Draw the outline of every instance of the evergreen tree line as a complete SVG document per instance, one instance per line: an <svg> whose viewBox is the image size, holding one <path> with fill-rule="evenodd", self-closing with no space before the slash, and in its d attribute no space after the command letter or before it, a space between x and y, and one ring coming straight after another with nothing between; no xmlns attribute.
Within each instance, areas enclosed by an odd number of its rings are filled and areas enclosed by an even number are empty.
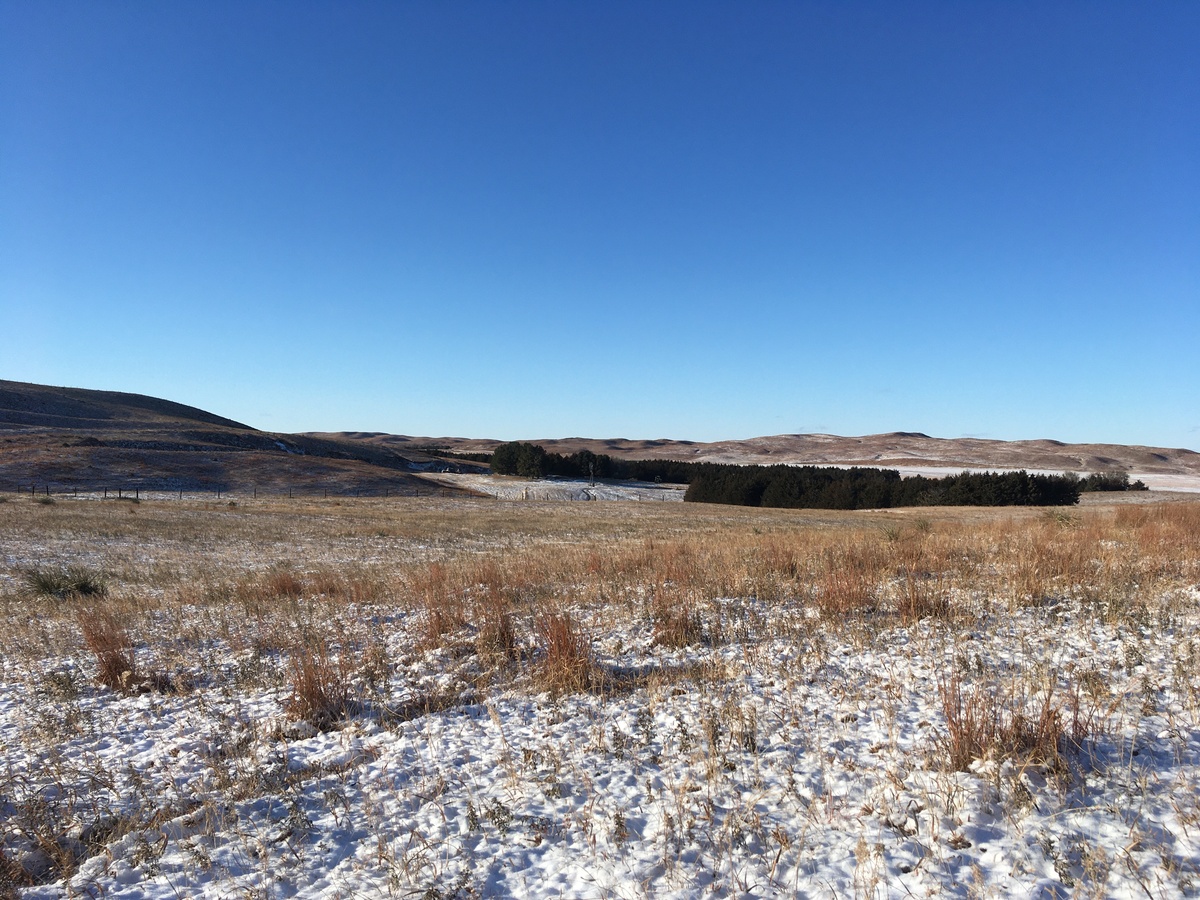
<svg viewBox="0 0 1200 900"><path fill-rule="evenodd" d="M782 465L768 467L701 464L696 477L690 483L684 499L689 501L790 508L861 509L933 505L996 506L1019 505L1060 506L1077 504L1080 496L1079 479L1073 476L1030 474L1024 471L996 473L964 473L938 478L919 476L901 477L897 471L869 468L798 467Z"/></svg>
<svg viewBox="0 0 1200 900"><path fill-rule="evenodd" d="M860 509L931 505L1005 506L1010 505L1057 506L1076 504L1082 491L1121 490L1146 490L1141 481L1131 484L1124 473L1096 473L1083 478L1073 474L1057 475L1030 474L1024 471L993 473L962 473L939 478L920 476L902 477L895 469L734 465L663 460L624 460L584 450L568 455L547 452L542 446L524 442L499 444L491 457L492 472L533 477L556 476L582 478L627 479L687 484L686 501L793 508Z"/></svg>
<svg viewBox="0 0 1200 900"><path fill-rule="evenodd" d="M688 484L694 475L695 464L666 460L633 460L619 459L585 450L568 455L547 452L542 446L524 442L513 442L497 445L490 459L493 473L537 477L553 476L583 478L593 477L606 479L652 481L679 484Z"/></svg>
<svg viewBox="0 0 1200 900"><path fill-rule="evenodd" d="M1145 491L1149 488L1140 480L1130 483L1128 474L1113 472L1091 473L1079 481L1079 487L1082 492L1123 491Z"/></svg>

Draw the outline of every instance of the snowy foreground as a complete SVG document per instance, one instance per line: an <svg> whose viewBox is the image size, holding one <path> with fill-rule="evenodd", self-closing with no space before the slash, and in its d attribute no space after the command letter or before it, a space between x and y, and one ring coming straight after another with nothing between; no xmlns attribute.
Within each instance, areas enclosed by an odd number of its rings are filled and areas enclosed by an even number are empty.
<svg viewBox="0 0 1200 900"><path fill-rule="evenodd" d="M1196 617L1148 619L1140 625L1085 625L1066 604L999 612L964 629L928 622L824 642L819 635L676 650L651 646L649 631L585 618L599 662L628 677L624 688L556 697L518 685L479 697L469 689L472 661L449 647L420 652L404 639L405 617L391 609L349 609L348 616L391 638L388 653L397 661L356 712L324 734L285 715L286 677L273 655L210 640L199 663L210 673L185 693L118 694L93 686L87 657L47 657L39 668L6 658L0 703L3 797L9 856L35 874L50 874L63 853L76 855L79 867L70 878L23 889L21 897L694 897L698 896L921 897L1192 897L1200 884L1200 737L1195 708ZM995 685L1081 683L1093 728L1058 768L983 761L960 773L947 767L939 681L988 671ZM768 621L775 612L730 599L722 613L731 621ZM445 709L427 713L405 702L439 688ZM182 632L203 623L203 611L192 607L164 626ZM43 845L13 837L19 819L27 837L42 823ZM1195 610L1194 590L1173 604Z"/></svg>
<svg viewBox="0 0 1200 900"><path fill-rule="evenodd" d="M755 510L665 502L557 503L445 498L230 502L0 502L0 898L652 898L747 897L1174 898L1200 895L1200 506L1182 501L1046 511L902 510L861 513Z"/></svg>

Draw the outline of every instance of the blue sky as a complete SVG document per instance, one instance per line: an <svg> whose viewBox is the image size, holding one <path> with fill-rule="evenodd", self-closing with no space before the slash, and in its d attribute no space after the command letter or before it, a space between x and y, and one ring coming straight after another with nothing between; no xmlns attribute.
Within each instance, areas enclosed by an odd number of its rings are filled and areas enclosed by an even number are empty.
<svg viewBox="0 0 1200 900"><path fill-rule="evenodd" d="M274 431L365 430L514 439L571 435L716 439L811 431L1105 441L1200 448L1200 3L954 3L457 2L0 2L0 378L162 395Z"/></svg>

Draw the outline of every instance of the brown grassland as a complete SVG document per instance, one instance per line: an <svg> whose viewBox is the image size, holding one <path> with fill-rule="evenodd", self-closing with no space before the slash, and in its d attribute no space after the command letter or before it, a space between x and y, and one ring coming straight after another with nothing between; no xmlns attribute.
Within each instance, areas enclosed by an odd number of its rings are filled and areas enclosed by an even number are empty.
<svg viewBox="0 0 1200 900"><path fill-rule="evenodd" d="M857 512L793 511L660 503L529 503L466 499L319 500L207 502L30 501L0 503L0 531L5 569L0 571L0 652L10 659L62 652L74 643L92 651L98 681L109 688L201 684L221 675L204 669L205 648L216 635L234 648L276 651L297 692L288 709L321 721L346 710L366 668L401 664L383 649L401 631L418 649L446 646L475 661L467 687L476 692L528 683L531 689L604 690L616 684L594 660L593 642L603 642L602 622L643 622L656 646L680 647L774 635L793 628L798 636L841 634L865 641L883 629L930 619L966 625L996 612L997 603L1012 609L1078 599L1106 623L1153 615L1171 591L1200 581L1200 503L1098 504L1070 511L935 509ZM103 584L100 595L70 589L71 574ZM754 601L730 612L728 598ZM69 585L49 591L44 581Z"/></svg>
<svg viewBox="0 0 1200 900"><path fill-rule="evenodd" d="M396 723L514 691L551 699L580 693L606 698L683 683L721 686L742 676L712 650L737 644L746 668L771 668L763 649L787 640L811 672L838 646L867 647L897 629L935 635L954 651L937 677L936 753L942 772L965 771L980 759L1007 759L1051 774L1068 771L1063 758L1109 724L1118 700L1105 686L1106 672L1128 661L1096 659L1063 672L1023 671L998 683L970 642L1024 610L1073 609L1097 626L1148 634L1191 616L1200 579L1200 501L1108 503L1102 498L1072 510L923 509L840 513L657 503L529 503L477 499L237 500L231 502L58 500L50 503L11 498L0 504L0 655L6 680L26 679L29 696L74 696L83 690L196 698L273 685L281 701L271 728L335 729L358 714ZM89 851L67 842L62 827L11 820L0 892L68 876ZM723 726L737 739L722 754L756 751L755 708L737 706ZM1184 665L1173 688L1193 722L1200 719L1200 680ZM129 831L180 812L163 800L119 827ZM76 724L46 720L46 744L64 740Z"/></svg>

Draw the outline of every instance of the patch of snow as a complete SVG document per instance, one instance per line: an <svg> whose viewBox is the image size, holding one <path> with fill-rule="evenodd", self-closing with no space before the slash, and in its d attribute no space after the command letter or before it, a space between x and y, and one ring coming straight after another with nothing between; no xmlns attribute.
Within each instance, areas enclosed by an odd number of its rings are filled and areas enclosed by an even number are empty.
<svg viewBox="0 0 1200 900"><path fill-rule="evenodd" d="M687 486L682 485L641 482L613 482L597 480L595 484L586 479L549 478L541 479L528 479L506 476L444 473L428 476L428 479L479 492L502 500L579 501L601 500L612 501L682 501Z"/></svg>

